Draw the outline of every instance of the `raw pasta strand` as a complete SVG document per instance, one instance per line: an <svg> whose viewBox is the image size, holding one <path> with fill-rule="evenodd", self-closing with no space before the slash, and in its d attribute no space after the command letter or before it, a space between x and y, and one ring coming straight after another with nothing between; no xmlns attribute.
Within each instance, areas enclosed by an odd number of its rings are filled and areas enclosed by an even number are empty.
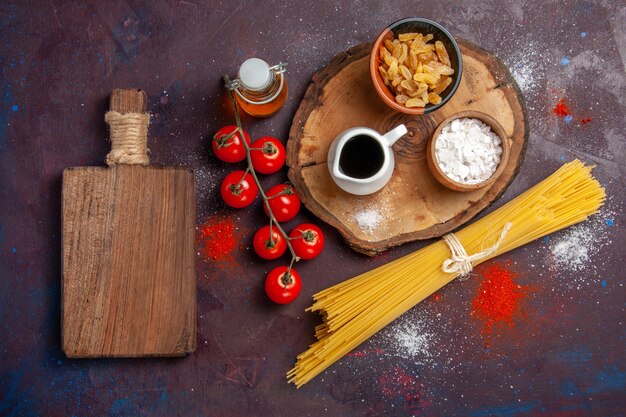
<svg viewBox="0 0 626 417"><path fill-rule="evenodd" d="M316 311L322 315L323 323L315 327L316 341L298 357L295 365L287 374L288 381L299 387L306 383L411 308L457 277L458 273L449 274L442 271L442 262L450 256L450 251L444 241L439 241L387 264L326 289L314 295L314 303L307 311ZM602 207L605 197L604 190L591 174L591 167L585 166L579 159L562 166L552 175L498 209L483 218L455 233L468 254L474 254L492 246L498 239L505 224L512 223L510 229L495 252L483 259L477 260L476 264L523 245L533 240L582 221Z"/></svg>

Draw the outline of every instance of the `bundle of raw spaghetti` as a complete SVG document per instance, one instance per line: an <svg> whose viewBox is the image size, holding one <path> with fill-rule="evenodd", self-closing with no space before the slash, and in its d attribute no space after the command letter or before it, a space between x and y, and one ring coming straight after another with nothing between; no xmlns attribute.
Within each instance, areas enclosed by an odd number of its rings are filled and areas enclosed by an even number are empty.
<svg viewBox="0 0 626 417"><path fill-rule="evenodd" d="M474 265L566 227L581 222L600 208L605 198L605 191L591 173L591 167L587 167L578 159L563 166L549 177L497 210L463 229L418 251L322 291L314 295L314 304L307 310L320 312L324 322L316 328L317 341L306 351L298 356L295 366L287 374L288 380L300 387L408 310L460 275L468 272Z"/></svg>

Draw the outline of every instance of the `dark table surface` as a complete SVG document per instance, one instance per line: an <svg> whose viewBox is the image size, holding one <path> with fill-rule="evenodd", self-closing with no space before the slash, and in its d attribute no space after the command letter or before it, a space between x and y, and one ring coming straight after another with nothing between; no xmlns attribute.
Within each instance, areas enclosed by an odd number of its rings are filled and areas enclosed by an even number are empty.
<svg viewBox="0 0 626 417"><path fill-rule="evenodd" d="M409 416L621 416L626 414L626 362L624 356L624 234L625 112L626 8L623 1L429 1L364 2L174 1L144 2L137 1L79 2L48 0L0 3L0 323L0 416L242 416ZM415 241L372 259L353 253L334 230L323 224L328 244L319 259L297 266L306 284L300 298L287 307L273 306L264 297L262 285L266 272L285 261L261 262L249 246L253 231L266 222L259 203L238 212L221 203L217 185L231 168L210 155L210 137L217 128L234 120L220 78L223 73L233 74L246 57L259 56L271 62L287 61L290 98L279 114L267 120L243 120L253 137L270 134L286 142L292 118L311 76L341 51L374 38L385 25L404 16L424 16L440 22L454 34L493 52L508 66L524 95L530 123L529 145L521 172L491 211L576 157L598 166L593 172L607 189L608 201L600 213L588 222L501 256L498 262L516 272L516 283L525 289L523 312L489 334L471 309L482 278L454 282L412 310L300 390L286 383L284 374L312 340L317 317L304 312L313 293L426 245ZM60 349L60 225L61 172L68 166L101 165L109 146L103 117L112 88L138 87L148 91L151 115L150 152L155 163L191 166L196 173L199 226L223 219L236 224L235 236L242 243L229 256L213 261L198 251L198 345L196 353L179 359L67 360ZM551 110L564 98L572 117L560 117ZM263 179L266 187L286 180L286 172ZM317 219L304 210L289 226Z"/></svg>

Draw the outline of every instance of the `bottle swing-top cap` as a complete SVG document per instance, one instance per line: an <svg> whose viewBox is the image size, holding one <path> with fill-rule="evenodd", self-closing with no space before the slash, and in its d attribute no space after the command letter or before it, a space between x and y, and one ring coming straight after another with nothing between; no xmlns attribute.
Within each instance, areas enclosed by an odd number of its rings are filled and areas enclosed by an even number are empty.
<svg viewBox="0 0 626 417"><path fill-rule="evenodd" d="M249 90L256 91L260 91L265 89L272 83L272 72L268 63L262 59L256 58L250 58L243 62L239 70L238 77L243 87Z"/></svg>
<svg viewBox="0 0 626 417"><path fill-rule="evenodd" d="M265 61L259 58L249 58L243 62L239 69L237 78L232 80L225 78L226 87L237 95L242 100L251 105L261 105L270 103L276 99L283 91L285 84L284 77L280 75L286 71L286 64L280 63L277 65L271 66Z"/></svg>

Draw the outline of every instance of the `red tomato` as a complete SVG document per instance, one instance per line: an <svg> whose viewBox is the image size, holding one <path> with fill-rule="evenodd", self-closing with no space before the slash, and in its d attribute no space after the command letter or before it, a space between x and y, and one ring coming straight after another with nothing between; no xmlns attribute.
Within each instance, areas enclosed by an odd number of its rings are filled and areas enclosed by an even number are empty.
<svg viewBox="0 0 626 417"><path fill-rule="evenodd" d="M289 235L291 244L297 256L304 260L309 260L318 256L321 252L324 246L324 236L320 228L315 225L305 223L296 227Z"/></svg>
<svg viewBox="0 0 626 417"><path fill-rule="evenodd" d="M279 184L279 185L272 187L266 194L270 206L276 220L280 222L286 222L294 218L299 211L301 204L300 200L291 184ZM269 216L269 213L266 206L264 205L265 214Z"/></svg>
<svg viewBox="0 0 626 417"><path fill-rule="evenodd" d="M265 282L265 289L266 293L271 300L278 304L288 304L295 300L301 291L302 285L299 274L292 268L290 272L288 272L288 266L279 266L271 271L268 275Z"/></svg>
<svg viewBox="0 0 626 417"><path fill-rule="evenodd" d="M213 151L217 158L225 162L234 163L243 161L246 157L245 147L237 130L237 126L229 125L219 129L213 137L212 144ZM242 128L244 139L249 146L251 142L250 136Z"/></svg>
<svg viewBox="0 0 626 417"><path fill-rule="evenodd" d="M221 185L220 191L223 199L229 206L236 208L242 208L252 204L258 193L258 188L251 174L239 170L230 173L226 176Z"/></svg>
<svg viewBox="0 0 626 417"><path fill-rule="evenodd" d="M254 169L263 174L271 174L275 173L283 167L286 157L286 152L282 143L274 137L267 136L257 139L251 146L251 158Z"/></svg>
<svg viewBox="0 0 626 417"><path fill-rule="evenodd" d="M287 242L276 226L275 225L271 227L271 240L270 237L270 226L265 226L259 229L255 234L253 240L253 247L255 251L261 258L269 260L275 259L281 256L287 250Z"/></svg>

